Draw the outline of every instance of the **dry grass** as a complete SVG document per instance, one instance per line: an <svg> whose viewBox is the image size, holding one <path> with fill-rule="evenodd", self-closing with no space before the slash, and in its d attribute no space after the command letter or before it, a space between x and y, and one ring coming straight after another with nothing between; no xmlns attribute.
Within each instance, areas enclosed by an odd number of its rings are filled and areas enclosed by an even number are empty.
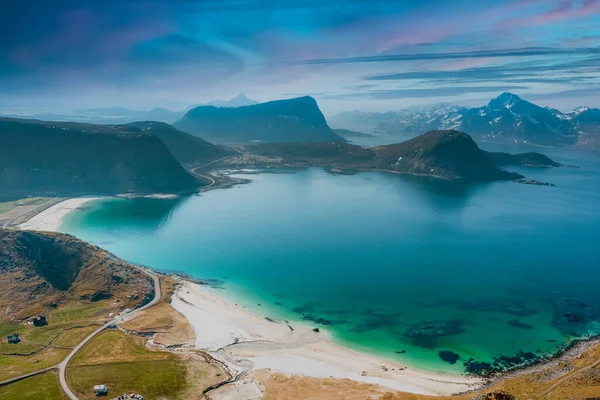
<svg viewBox="0 0 600 400"><path fill-rule="evenodd" d="M154 343L170 346L188 344L194 344L195 336L193 329L185 317L166 303L160 303L150 309L144 311L135 318L122 325L125 330L141 333L155 333L154 338Z"/></svg>
<svg viewBox="0 0 600 400"><path fill-rule="evenodd" d="M264 399L269 400L352 400L379 399L386 391L382 388L375 385L365 384L349 380L321 378L312 378L293 376L287 376L277 373L272 375L266 371L258 371L255 375L261 385L264 389Z"/></svg>

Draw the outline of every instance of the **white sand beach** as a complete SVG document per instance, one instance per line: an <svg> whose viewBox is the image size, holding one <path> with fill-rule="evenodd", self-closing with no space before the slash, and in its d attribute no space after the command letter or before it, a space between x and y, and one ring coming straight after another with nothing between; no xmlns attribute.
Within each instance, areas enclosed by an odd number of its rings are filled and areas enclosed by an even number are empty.
<svg viewBox="0 0 600 400"><path fill-rule="evenodd" d="M34 216L18 227L22 230L32 230L53 232L59 230L62 223L63 218L71 212L89 202L100 199L102 197L81 197L77 198L71 198L54 205Z"/></svg>
<svg viewBox="0 0 600 400"><path fill-rule="evenodd" d="M299 322L271 321L258 315L245 308L219 296L218 289L181 280L182 285L172 299L172 306L184 315L192 325L196 334L196 347L205 351L224 362L235 372L265 370L286 374L323 378L349 379L360 382L374 384L393 390L430 395L446 395L472 389L481 383L478 379L452 375L446 375L413 369L379 357L349 349L335 344L326 332L313 332L312 327Z"/></svg>

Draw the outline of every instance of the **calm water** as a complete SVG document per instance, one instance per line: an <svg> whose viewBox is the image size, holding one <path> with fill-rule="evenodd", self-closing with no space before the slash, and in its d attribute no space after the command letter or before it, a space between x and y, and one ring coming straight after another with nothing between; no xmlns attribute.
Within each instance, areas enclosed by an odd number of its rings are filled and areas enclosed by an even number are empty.
<svg viewBox="0 0 600 400"><path fill-rule="evenodd" d="M510 365L558 350L573 338L600 332L600 246L600 159L597 153L550 151L545 152L561 162L580 165L581 169L514 169L532 178L555 183L557 188L506 183L497 183L468 188L434 184L382 173L365 173L353 176L331 176L318 169L288 174L252 174L253 183L226 190L219 190L180 200L102 200L70 215L61 229L107 249L124 259L165 271L183 272L198 278L210 278L224 282L224 292L272 317L302 319L330 330L339 341L425 369L458 372Z"/></svg>

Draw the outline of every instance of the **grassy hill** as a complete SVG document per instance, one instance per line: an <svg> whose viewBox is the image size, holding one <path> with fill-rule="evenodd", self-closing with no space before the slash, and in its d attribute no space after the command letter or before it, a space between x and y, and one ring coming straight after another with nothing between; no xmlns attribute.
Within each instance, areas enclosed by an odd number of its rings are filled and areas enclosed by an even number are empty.
<svg viewBox="0 0 600 400"><path fill-rule="evenodd" d="M5 310L0 316L5 321L18 321L37 313L49 312L57 309L66 302L76 300L91 304L101 300L110 299L112 303L121 303L114 308L132 307L153 296L152 282L146 275L122 261L113 257L105 251L66 234L0 230L0 272L3 278L0 294L0 309ZM136 294L135 298L129 296Z"/></svg>
<svg viewBox="0 0 600 400"><path fill-rule="evenodd" d="M149 300L154 295L152 280L138 269L118 259L101 249L64 234L0 230L0 311L0 381L57 364L70 352L69 348L76 345L86 336L107 320L110 312L116 313L128 308L132 309ZM36 328L25 323L30 317L44 314L49 324ZM7 344L6 336L18 332L23 340L17 344Z"/></svg>
<svg viewBox="0 0 600 400"><path fill-rule="evenodd" d="M174 193L192 190L201 185L177 161L158 137L143 132L135 126L110 126L0 118L0 185L5 196L41 193L75 194L86 193L114 194L119 193Z"/></svg>

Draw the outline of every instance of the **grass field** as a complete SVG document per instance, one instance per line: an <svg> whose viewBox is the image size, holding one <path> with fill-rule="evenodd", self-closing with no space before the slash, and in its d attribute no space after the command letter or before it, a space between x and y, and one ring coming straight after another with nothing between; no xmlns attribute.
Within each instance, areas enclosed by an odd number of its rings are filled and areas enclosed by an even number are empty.
<svg viewBox="0 0 600 400"><path fill-rule="evenodd" d="M67 371L67 379L74 392L82 399L94 399L92 391L94 385L105 384L109 387L110 395L117 395L123 393L138 393L149 399L166 398L171 399L188 398L192 393L195 397L205 388L223 379L223 373L219 367L193 357L184 357L168 352L151 350L145 347L143 338L127 335L117 330L109 330L100 334L87 344L74 358Z"/></svg>
<svg viewBox="0 0 600 400"><path fill-rule="evenodd" d="M6 386L0 387L0 399L5 400L60 400L67 399L63 395L59 385L58 379L55 373L51 372L47 372Z"/></svg>
<svg viewBox="0 0 600 400"><path fill-rule="evenodd" d="M107 319L108 315L104 315L104 310L109 306L105 301L94 303L72 302L47 314L49 324L42 327L35 327L21 322L15 323L0 323L0 380L6 379L18 376L57 364L69 353L68 349L55 348L51 346L64 347L74 347L88 334ZM17 344L8 344L6 336L18 332L23 340Z"/></svg>

